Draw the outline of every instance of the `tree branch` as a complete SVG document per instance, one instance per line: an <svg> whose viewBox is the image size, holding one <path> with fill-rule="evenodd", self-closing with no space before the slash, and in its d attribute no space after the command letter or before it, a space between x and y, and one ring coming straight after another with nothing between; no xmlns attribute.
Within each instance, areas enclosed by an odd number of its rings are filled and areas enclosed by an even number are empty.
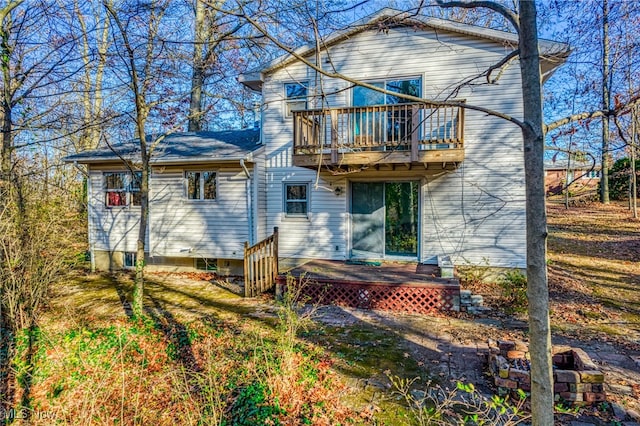
<svg viewBox="0 0 640 426"><path fill-rule="evenodd" d="M455 7L472 9L477 8L484 8L492 10L504 16L513 26L516 31L520 34L520 27L519 18L517 14L500 4L490 1L457 1L455 0L451 1L435 0L438 6L445 8L453 8Z"/></svg>
<svg viewBox="0 0 640 426"><path fill-rule="evenodd" d="M413 102L428 103L437 106L450 106L469 109L477 111L506 120L515 124L521 128L525 127L525 123L509 115L491 109L465 103L461 101L439 101L403 94L385 89L350 77L338 72L329 72L318 66L278 40L274 37L256 21L245 13L235 13L227 10L223 10L216 7L212 6L222 13L230 14L247 21L256 29L271 41L279 48L283 50L287 53L318 73L330 78L339 79L371 90L405 99Z"/></svg>
<svg viewBox="0 0 640 426"><path fill-rule="evenodd" d="M624 103L617 106L613 109L607 110L602 109L570 115L561 119L555 121L544 126L545 133L558 128L569 123L577 121L601 117L617 117L629 113L633 107L640 104L640 94L631 98L629 102Z"/></svg>

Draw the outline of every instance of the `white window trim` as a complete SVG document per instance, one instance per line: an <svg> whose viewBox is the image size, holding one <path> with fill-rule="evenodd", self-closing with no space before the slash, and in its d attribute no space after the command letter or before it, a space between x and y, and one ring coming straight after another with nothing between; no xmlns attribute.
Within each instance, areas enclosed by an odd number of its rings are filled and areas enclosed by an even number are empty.
<svg viewBox="0 0 640 426"><path fill-rule="evenodd" d="M287 119L292 117L293 113L289 113L290 109L289 106L290 104L300 102L304 100L305 104L305 108L303 109L308 109L309 105L309 81L288 81L282 83L283 99L283 118ZM306 88L306 96L303 98L291 98L291 99L287 97L287 91L286 86L292 84L296 84L302 86Z"/></svg>
<svg viewBox="0 0 640 426"><path fill-rule="evenodd" d="M219 183L218 178L219 174L217 170L213 169L194 169L192 170L184 170L183 175L183 183L184 197L187 202L191 202L200 203L204 202L206 203L217 202L219 195ZM189 198L188 182L187 175L189 173L200 173L199 180L199 190L200 198L197 199L193 198ZM216 176L214 178L215 190L214 199L204 199L204 173L212 173Z"/></svg>
<svg viewBox="0 0 640 426"><path fill-rule="evenodd" d="M133 191L132 189L133 177L133 173L142 173L139 171L132 172L127 170L109 170L102 172L102 185L104 196L103 204L105 208L110 209L139 208L140 208L140 205L133 205L133 193L141 190ZM124 174L124 186L121 190L113 189L109 190L107 187L107 180L106 176L110 174ZM125 192L125 204L120 206L116 205L108 205L107 200L107 194L110 192Z"/></svg>
<svg viewBox="0 0 640 426"><path fill-rule="evenodd" d="M422 74L412 74L410 75L391 76L362 80L362 82L370 84L383 83L385 89L387 82L401 80L420 79L420 94L421 98L425 92L425 76ZM349 106L353 107L353 101L354 89L358 86L356 85L351 87L348 102L349 102ZM387 99L386 101L387 94L384 94L385 100L385 105L387 105Z"/></svg>
<svg viewBox="0 0 640 426"><path fill-rule="evenodd" d="M137 258L137 252L134 251L132 252L127 251L123 253L123 268L128 269L134 269L136 268ZM127 261L127 255L131 255L133 260L133 264L128 266Z"/></svg>
<svg viewBox="0 0 640 426"><path fill-rule="evenodd" d="M282 210L283 208L284 217L288 219L301 219L308 220L310 216L311 204L311 186L308 182L292 181L283 182L282 191L283 201ZM287 213L287 202L290 201L294 202L297 201L302 201L300 200L287 200L287 186L306 186L306 213L295 214L291 214Z"/></svg>

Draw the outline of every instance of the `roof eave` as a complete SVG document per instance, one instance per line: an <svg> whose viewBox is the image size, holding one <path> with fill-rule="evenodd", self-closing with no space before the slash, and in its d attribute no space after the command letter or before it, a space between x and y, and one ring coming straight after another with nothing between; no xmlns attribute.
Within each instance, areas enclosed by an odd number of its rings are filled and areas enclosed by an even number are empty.
<svg viewBox="0 0 640 426"><path fill-rule="evenodd" d="M250 73L241 74L237 77L237 81L252 90L258 92L262 91L262 84L264 80L261 72L248 72Z"/></svg>

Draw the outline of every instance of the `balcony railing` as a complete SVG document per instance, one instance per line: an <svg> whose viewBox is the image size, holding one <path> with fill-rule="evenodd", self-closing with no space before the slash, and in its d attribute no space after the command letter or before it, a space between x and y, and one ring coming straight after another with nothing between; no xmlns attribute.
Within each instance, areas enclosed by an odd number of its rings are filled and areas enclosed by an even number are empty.
<svg viewBox="0 0 640 426"><path fill-rule="evenodd" d="M461 162L464 158L463 139L464 117L464 108L450 106L441 106L425 103L400 104L294 111L294 142L293 161L294 165L306 167L316 167L323 164L336 165L355 165L395 163Z"/></svg>

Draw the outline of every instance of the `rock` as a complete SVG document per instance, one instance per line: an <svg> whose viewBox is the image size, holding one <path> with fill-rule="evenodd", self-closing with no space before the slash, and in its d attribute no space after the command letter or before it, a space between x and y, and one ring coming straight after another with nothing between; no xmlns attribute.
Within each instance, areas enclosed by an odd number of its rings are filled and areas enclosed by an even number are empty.
<svg viewBox="0 0 640 426"><path fill-rule="evenodd" d="M571 370L556 370L554 373L555 378L555 382L572 383L580 383L580 376L578 372Z"/></svg>
<svg viewBox="0 0 640 426"><path fill-rule="evenodd" d="M580 371L580 377L583 383L604 383L604 375L602 372L595 370L589 370L585 371Z"/></svg>

